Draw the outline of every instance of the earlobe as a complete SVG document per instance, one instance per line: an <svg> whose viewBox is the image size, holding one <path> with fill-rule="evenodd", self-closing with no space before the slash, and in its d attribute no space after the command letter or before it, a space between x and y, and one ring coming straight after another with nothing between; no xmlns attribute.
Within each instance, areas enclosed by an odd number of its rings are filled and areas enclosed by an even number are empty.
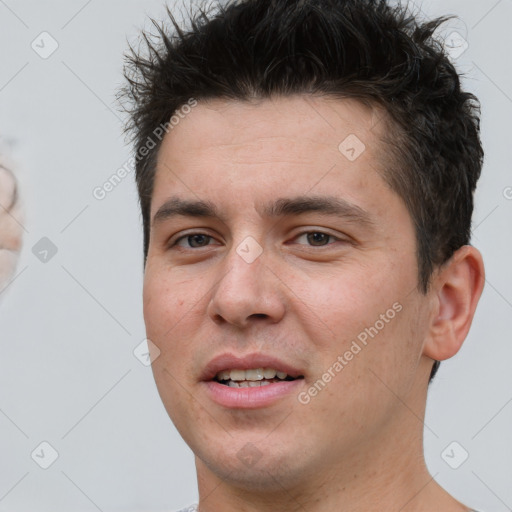
<svg viewBox="0 0 512 512"><path fill-rule="evenodd" d="M457 250L449 261L442 267L432 283L431 293L435 293L435 300L436 308L432 316L429 332L424 345L423 355L439 361L447 359L455 355L461 347L469 331L475 312L477 304L482 292L485 280L485 272L481 253L474 247L467 245Z"/></svg>

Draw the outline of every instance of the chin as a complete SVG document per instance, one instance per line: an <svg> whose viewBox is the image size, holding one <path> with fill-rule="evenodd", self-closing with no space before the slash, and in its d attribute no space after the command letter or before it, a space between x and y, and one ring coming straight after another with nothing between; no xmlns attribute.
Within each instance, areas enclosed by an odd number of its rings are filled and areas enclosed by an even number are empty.
<svg viewBox="0 0 512 512"><path fill-rule="evenodd" d="M211 444L207 447L191 447L196 454L197 460L198 472L202 471L201 466L205 466L207 470L213 473L221 480L243 490L258 492L282 492L284 487L288 489L297 485L302 479L307 477L298 456L305 453L301 450L299 454L296 446L293 454L291 446L288 454L283 451L284 446L282 442L279 449L269 444L256 448L256 445L249 442L242 442L238 439L232 441L228 451L225 444L213 450Z"/></svg>

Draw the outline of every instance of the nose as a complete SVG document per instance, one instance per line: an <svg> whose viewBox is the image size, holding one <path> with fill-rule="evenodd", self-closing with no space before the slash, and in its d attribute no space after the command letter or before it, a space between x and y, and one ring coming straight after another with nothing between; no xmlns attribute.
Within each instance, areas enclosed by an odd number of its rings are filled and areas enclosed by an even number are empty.
<svg viewBox="0 0 512 512"><path fill-rule="evenodd" d="M212 291L212 296L206 312L212 320L218 324L227 323L241 328L245 328L256 322L278 323L285 314L284 285L278 274L268 266L269 262L264 250L254 261L247 259L234 248L225 259L226 266Z"/></svg>

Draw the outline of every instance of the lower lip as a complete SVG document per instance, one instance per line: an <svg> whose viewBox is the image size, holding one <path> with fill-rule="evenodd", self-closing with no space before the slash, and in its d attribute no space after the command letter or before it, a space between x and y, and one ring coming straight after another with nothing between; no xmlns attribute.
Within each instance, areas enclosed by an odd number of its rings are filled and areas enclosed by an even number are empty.
<svg viewBox="0 0 512 512"><path fill-rule="evenodd" d="M255 387L234 388L214 381L204 382L208 394L213 401L222 406L227 408L244 409L253 409L266 407L271 405L280 399L289 396L293 394L298 395L298 389L303 383L304 379L297 379L292 381L288 381L278 382L263 386Z"/></svg>

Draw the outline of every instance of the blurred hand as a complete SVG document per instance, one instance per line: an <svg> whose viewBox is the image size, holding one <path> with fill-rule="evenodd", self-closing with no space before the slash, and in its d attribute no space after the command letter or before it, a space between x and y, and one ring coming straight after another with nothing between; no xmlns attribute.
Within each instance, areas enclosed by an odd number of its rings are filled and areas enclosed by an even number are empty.
<svg viewBox="0 0 512 512"><path fill-rule="evenodd" d="M0 293L14 272L20 250L22 245L21 206L18 196L17 183L13 174L7 169L0 164Z"/></svg>

